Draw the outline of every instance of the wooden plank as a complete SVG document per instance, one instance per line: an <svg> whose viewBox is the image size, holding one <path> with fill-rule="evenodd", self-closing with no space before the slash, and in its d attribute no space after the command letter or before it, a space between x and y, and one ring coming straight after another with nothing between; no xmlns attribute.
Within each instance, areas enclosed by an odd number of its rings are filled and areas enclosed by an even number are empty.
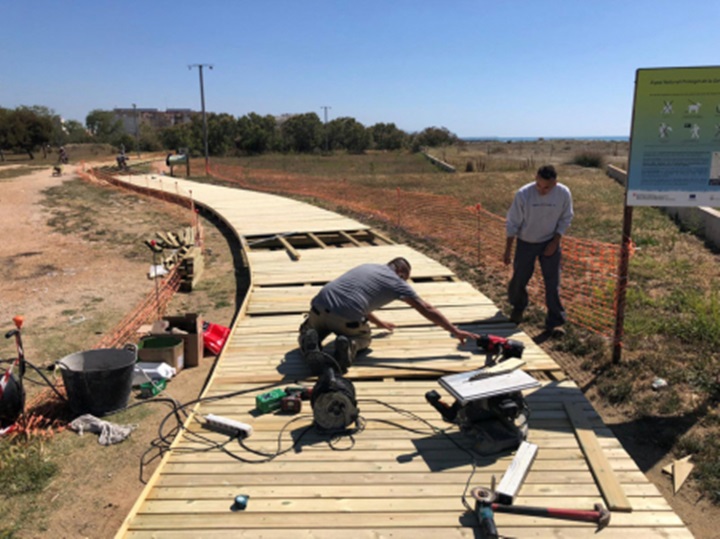
<svg viewBox="0 0 720 539"><path fill-rule="evenodd" d="M340 230L338 232L340 236L341 236L348 241L353 244L357 246L362 246L362 244L349 234L346 231Z"/></svg>
<svg viewBox="0 0 720 539"><path fill-rule="evenodd" d="M364 478L359 482L356 477L349 478L352 482L339 480L337 484L333 484L320 478L313 482L313 497L328 498L337 498L341 497L373 499L390 495L411 498L431 496L444 497L457 497L464 489L462 482L432 483L424 484L424 477L418 477L416 482L406 480L402 483L384 484L369 484L370 479ZM147 499L160 500L204 499L226 499L232 501L237 494L237 485L199 486L163 486L164 476L149 495ZM524 485L522 494L525 499L534 499L533 504L542 503L543 499L551 497L574 497L599 498L599 492L594 484L553 484L537 483ZM293 498L308 498L308 485L294 484L290 481L268 485L260 484L245 487L253 498L270 498L274 497ZM632 491L631 496L644 498L657 507L663 506L668 509L667 501L656 490L648 489L646 485L629 485L625 488Z"/></svg>
<svg viewBox="0 0 720 539"><path fill-rule="evenodd" d="M312 232L308 232L307 235L320 247L324 249L328 248L328 245L323 242L317 235Z"/></svg>
<svg viewBox="0 0 720 539"><path fill-rule="evenodd" d="M300 254L294 248L287 240L284 236L278 236L277 238L279 241L285 248L292 259L296 261L300 259Z"/></svg>
<svg viewBox="0 0 720 539"><path fill-rule="evenodd" d="M431 538L454 539L477 539L479 532L472 528L431 527L385 528L373 525L372 529L353 528L347 529L338 528L314 529L310 532L304 529L293 535L316 539L374 539L383 538L404 539L424 539ZM214 528L210 530L195 528L180 530L157 529L149 530L132 530L125 536L131 539L196 539L200 537L210 537L214 539L255 539L259 536L256 529L246 530L235 527L224 529ZM537 528L504 526L502 529L503 537L534 538L547 538L550 532L555 539L598 539L595 527L585 525L585 527L573 527L548 529L541 526ZM638 528L613 526L602 531L602 539L646 539L656 537L667 539L693 539L693 535L685 528L674 527L668 528L652 526ZM262 539L288 539L289 533L287 529L263 528Z"/></svg>
<svg viewBox="0 0 720 539"><path fill-rule="evenodd" d="M458 512L462 506L458 499L463 491L459 489L454 495L442 497L429 494L423 497L399 497L379 496L378 498L331 496L321 497L316 495L321 491L309 486L308 496L292 498L282 496L264 497L255 496L253 489L246 490L249 496L253 511L273 515L279 513L302 513L306 514L319 513L339 513L344 512L374 514L380 506L383 512L390 513L395 512L400 513L413 511L422 512ZM144 505L142 513L148 515L157 514L174 515L186 513L190 504L193 512L209 515L227 513L234 496L219 498L191 498L188 503L178 504L176 500L150 500ZM533 505L540 502L547 507L562 507L566 509L590 510L599 497L575 497L570 499L562 497L549 497L541 499L519 497L516 505ZM639 498L637 502L645 512L667 510L667 504L654 504L652 500Z"/></svg>
<svg viewBox="0 0 720 539"><path fill-rule="evenodd" d="M673 493L676 494L691 472L694 466L690 461L692 455L689 455L673 462Z"/></svg>
<svg viewBox="0 0 720 539"><path fill-rule="evenodd" d="M538 446L534 444L523 441L518 449L514 458L498 484L496 491L499 496L500 503L513 504L532 465L538 453Z"/></svg>
<svg viewBox="0 0 720 539"><path fill-rule="evenodd" d="M139 513L132 525L132 529L165 529L169 526L178 530L199 528L209 530L235 528L263 530L267 528L310 530L336 528L358 528L363 529L379 527L457 527L464 510L461 503L457 501L458 509L451 511L436 511L428 512L408 510L404 512L376 511L370 513L346 511L309 513L303 512L288 512L268 513L252 511L253 504L251 499L248 511L237 513L230 511L226 502L222 511L210 514L189 512L188 506L182 514L164 515ZM556 528L588 529L595 530L596 526L591 523L586 523L548 518L496 513L495 520L499 529L509 526L544 528L545 533ZM682 521L672 512L650 512L638 513L637 517L624 513L612 514L612 525L636 527L683 527ZM474 524L474 520L466 520L469 527Z"/></svg>
<svg viewBox="0 0 720 539"><path fill-rule="evenodd" d="M618 511L631 512L633 509L614 473L598 442L592 427L583 412L576 404L569 403L564 406L575 430L576 435L607 505L609 511Z"/></svg>

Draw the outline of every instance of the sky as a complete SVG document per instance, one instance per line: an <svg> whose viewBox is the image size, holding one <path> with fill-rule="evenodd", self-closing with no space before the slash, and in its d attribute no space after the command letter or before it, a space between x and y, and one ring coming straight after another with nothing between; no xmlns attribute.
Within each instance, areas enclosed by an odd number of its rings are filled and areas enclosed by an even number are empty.
<svg viewBox="0 0 720 539"><path fill-rule="evenodd" d="M720 65L720 2L716 0L353 0L206 0L202 1L0 0L0 107L43 105L65 118L83 122L91 110L121 108L201 108L199 71L195 64L213 65L203 69L205 110L239 117L251 113L276 115L315 112L321 120L350 116L366 126L389 122L410 133L441 126L461 137L629 137L637 68Z"/></svg>

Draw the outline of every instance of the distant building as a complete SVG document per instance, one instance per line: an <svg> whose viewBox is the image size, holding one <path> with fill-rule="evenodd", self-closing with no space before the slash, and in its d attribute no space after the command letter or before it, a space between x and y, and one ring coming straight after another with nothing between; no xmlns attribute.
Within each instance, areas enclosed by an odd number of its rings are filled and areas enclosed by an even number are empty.
<svg viewBox="0 0 720 539"><path fill-rule="evenodd" d="M136 128L145 123L156 129L164 128L192 122L192 117L198 113L190 109L168 109L161 111L155 108L115 108L113 111L116 120L120 120L125 133L132 135L136 134Z"/></svg>

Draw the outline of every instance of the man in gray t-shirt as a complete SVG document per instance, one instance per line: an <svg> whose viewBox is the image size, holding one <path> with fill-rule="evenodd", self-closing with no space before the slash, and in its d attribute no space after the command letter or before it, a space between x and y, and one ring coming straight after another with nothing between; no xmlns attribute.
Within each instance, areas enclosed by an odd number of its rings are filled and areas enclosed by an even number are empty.
<svg viewBox="0 0 720 539"><path fill-rule="evenodd" d="M320 371L325 363L325 357L322 353L322 342L331 332L338 336L335 342L334 358L341 370L346 372L358 352L369 347L371 340L370 321L378 327L393 332L395 325L376 318L373 312L395 300L404 301L433 323L447 330L462 342L466 339L478 339L477 335L461 330L448 321L440 311L420 298L411 286L406 282L410 275L411 268L407 259L399 257L386 264L364 264L352 269L324 286L311 302L311 308L300 328L299 342L304 358L315 372Z"/></svg>

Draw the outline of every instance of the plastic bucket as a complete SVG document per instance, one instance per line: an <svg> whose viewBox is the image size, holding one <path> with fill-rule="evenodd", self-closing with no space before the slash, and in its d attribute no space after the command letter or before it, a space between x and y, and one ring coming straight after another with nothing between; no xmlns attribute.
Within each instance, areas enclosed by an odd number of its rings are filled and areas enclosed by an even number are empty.
<svg viewBox="0 0 720 539"><path fill-rule="evenodd" d="M134 365L137 358L137 348L131 345L123 349L100 349L75 353L65 357L56 363L60 368L70 407L74 413L79 415L88 413L98 417L127 407L131 391Z"/></svg>

